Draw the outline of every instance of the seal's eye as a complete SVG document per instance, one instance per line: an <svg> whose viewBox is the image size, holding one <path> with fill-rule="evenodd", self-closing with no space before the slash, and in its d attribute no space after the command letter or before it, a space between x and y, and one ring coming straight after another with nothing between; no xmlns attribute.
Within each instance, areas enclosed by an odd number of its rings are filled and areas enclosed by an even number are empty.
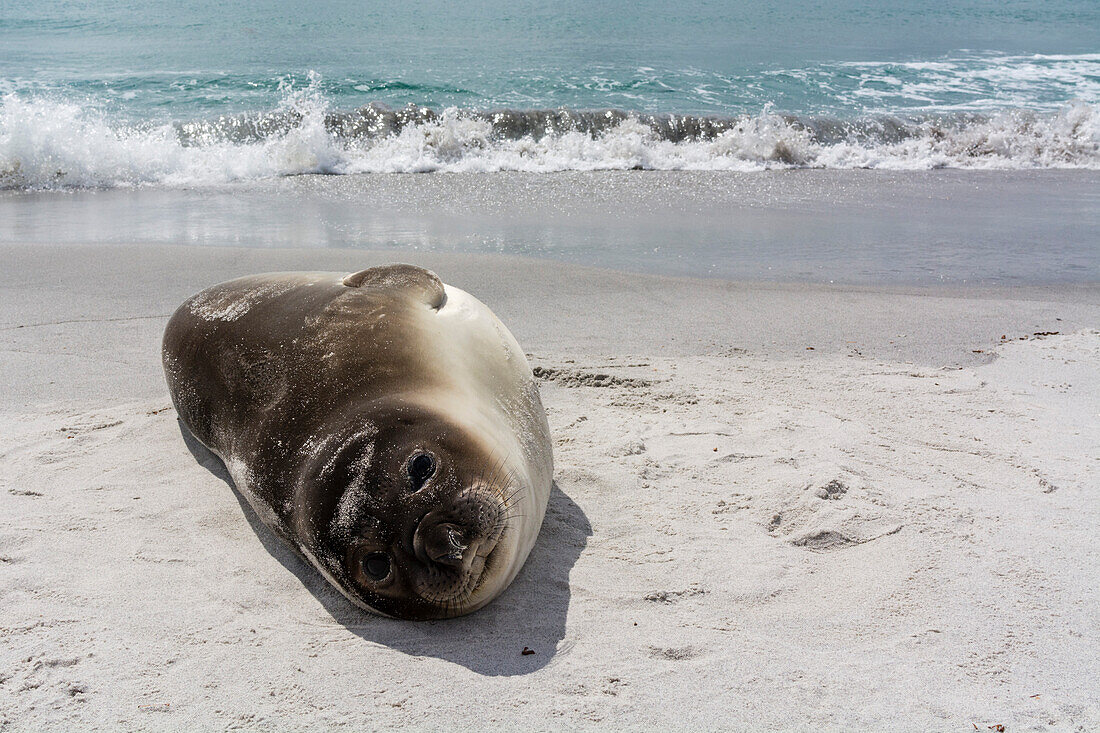
<svg viewBox="0 0 1100 733"><path fill-rule="evenodd" d="M376 582L383 580L390 574L390 560L386 554L378 552L366 554L361 560L361 567L365 575L372 580Z"/></svg>
<svg viewBox="0 0 1100 733"><path fill-rule="evenodd" d="M407 467L407 472L418 489L435 473L436 467L435 459L429 453L418 453L409 460Z"/></svg>

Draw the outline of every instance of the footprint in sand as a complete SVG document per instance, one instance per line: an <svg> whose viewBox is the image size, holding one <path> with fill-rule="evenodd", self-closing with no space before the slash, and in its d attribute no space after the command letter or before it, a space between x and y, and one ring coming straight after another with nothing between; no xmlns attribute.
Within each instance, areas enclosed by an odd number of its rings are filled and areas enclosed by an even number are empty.
<svg viewBox="0 0 1100 733"><path fill-rule="evenodd" d="M785 493L778 506L773 506L764 523L769 533L785 538L791 545L814 551L829 551L866 543L899 532L903 526L897 513L881 505L881 499L872 503L869 488L853 485L846 476L813 483Z"/></svg>

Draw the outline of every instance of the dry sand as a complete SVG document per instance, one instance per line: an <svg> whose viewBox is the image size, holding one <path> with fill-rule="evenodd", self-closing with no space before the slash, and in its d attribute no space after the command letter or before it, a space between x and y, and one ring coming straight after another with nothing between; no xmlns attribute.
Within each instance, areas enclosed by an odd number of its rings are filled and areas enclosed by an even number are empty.
<svg viewBox="0 0 1100 733"><path fill-rule="evenodd" d="M538 369L555 442L557 483L539 543L515 584L485 611L447 622L409 623L362 615L275 540L235 495L218 461L182 436L159 372L158 341L167 315L183 297L212 282L248 272L287 269L361 269L388 256L352 251L16 246L0 248L0 377L0 729L529 729L988 730L1093 730L1100 727L1100 549L1100 290L1094 287L990 291L899 291L678 280L495 257L436 255L412 258L479 296L511 327Z"/></svg>

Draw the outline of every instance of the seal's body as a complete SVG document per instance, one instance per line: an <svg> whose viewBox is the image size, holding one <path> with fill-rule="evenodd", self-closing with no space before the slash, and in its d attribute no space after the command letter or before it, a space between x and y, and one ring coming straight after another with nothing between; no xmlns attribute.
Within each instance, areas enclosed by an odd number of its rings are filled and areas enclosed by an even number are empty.
<svg viewBox="0 0 1100 733"><path fill-rule="evenodd" d="M236 485L266 525L294 547L352 601L369 610L401 618L427 619L460 615L480 608L505 589L522 566L539 532L552 482L552 451L547 423L530 367L514 338L485 305L461 290L443 284L433 273L408 265L390 265L347 275L331 273L280 273L247 277L216 285L190 298L171 317L164 336L163 359L169 389L180 417L195 436L224 461Z"/></svg>

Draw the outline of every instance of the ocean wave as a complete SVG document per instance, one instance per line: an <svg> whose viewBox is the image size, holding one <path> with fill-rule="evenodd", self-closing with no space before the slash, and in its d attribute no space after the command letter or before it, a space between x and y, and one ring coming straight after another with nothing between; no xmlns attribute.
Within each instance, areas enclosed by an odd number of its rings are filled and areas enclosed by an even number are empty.
<svg viewBox="0 0 1100 733"><path fill-rule="evenodd" d="M836 102L874 111L902 107L910 109L934 109L938 111L986 111L992 108L1022 108L1053 111L1064 105L1067 99L1096 101L1100 96L1100 54L1054 55L1009 55L987 54L956 55L929 61L841 62L789 73L803 76L806 83L819 88L831 87L836 89Z"/></svg>
<svg viewBox="0 0 1100 733"><path fill-rule="evenodd" d="M1052 112L1017 109L988 113L959 112L869 116L856 119L784 115L765 109L757 114L731 117L639 114L616 110L436 110L411 105L397 110L376 103L352 111L333 111L315 82L303 88L285 90L283 102L273 111L182 123L147 125L118 122L91 106L61 99L10 94L0 97L0 189L35 189L153 185L192 186L311 173L333 174L599 170L715 170L748 171L789 168L877 168L890 170L1061 168L1100 169L1100 107L1079 101Z"/></svg>

